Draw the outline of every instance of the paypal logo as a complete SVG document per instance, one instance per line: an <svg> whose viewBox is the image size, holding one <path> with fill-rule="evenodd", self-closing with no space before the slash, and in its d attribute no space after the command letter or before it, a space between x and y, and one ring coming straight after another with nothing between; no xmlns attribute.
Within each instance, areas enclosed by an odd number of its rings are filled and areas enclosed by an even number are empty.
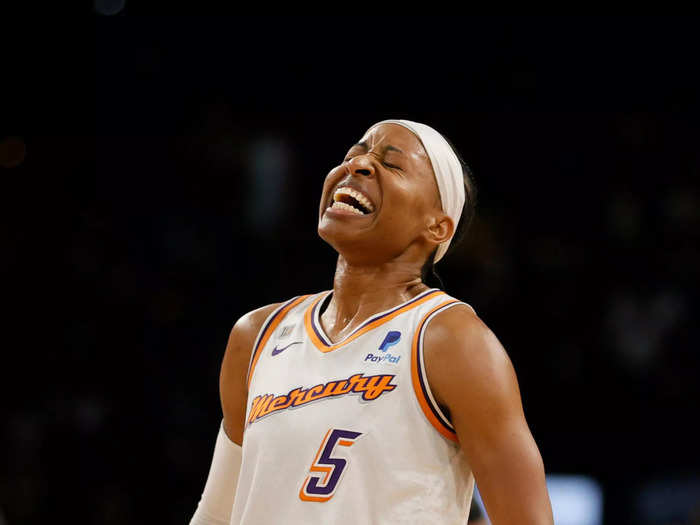
<svg viewBox="0 0 700 525"><path fill-rule="evenodd" d="M375 355L370 353L365 357L364 361L379 362L383 362L396 363L400 360L401 356L395 356L391 354Z"/></svg>
<svg viewBox="0 0 700 525"><path fill-rule="evenodd" d="M400 355L396 356L389 353L386 353L388 348L398 343L401 337L401 332L397 331L389 331L380 345L379 350L385 354L375 355L371 353L368 353L363 361L398 363L401 357Z"/></svg>
<svg viewBox="0 0 700 525"><path fill-rule="evenodd" d="M386 352L388 348L398 343L401 337L401 332L397 331L389 331L380 345L379 350Z"/></svg>

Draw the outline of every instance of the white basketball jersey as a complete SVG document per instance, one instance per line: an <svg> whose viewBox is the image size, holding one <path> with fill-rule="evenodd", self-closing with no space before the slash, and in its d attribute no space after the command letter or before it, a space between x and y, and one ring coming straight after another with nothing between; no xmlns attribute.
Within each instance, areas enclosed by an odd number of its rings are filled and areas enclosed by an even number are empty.
<svg viewBox="0 0 700 525"><path fill-rule="evenodd" d="M243 457L231 522L237 525L296 524L466 524L475 482L451 424L436 403L427 384L422 349L424 330L435 314L462 303L437 289L431 289L400 305L372 316L340 342L333 344L320 326L319 313L332 291L294 298L280 306L266 319L254 345L248 373L249 394L243 443Z"/></svg>

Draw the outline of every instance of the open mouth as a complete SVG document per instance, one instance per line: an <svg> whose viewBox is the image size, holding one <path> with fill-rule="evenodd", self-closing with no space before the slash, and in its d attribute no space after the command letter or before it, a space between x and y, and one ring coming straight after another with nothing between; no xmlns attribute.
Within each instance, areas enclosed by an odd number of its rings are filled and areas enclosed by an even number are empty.
<svg viewBox="0 0 700 525"><path fill-rule="evenodd" d="M346 186L344 187L337 188L333 196L333 202L330 208L348 211L358 215L365 215L373 212L375 208L369 198L360 192L352 188Z"/></svg>

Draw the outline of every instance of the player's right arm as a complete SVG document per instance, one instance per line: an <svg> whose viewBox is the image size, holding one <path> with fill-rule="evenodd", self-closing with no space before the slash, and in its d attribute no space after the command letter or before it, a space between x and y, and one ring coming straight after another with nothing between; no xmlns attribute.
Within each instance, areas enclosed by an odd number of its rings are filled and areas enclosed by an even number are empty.
<svg viewBox="0 0 700 525"><path fill-rule="evenodd" d="M217 438L209 474L198 506L189 525L229 525L242 458L242 448L247 399L247 372L253 346L264 321L280 304L272 304L247 313L236 322L230 333L221 367L219 382L223 419Z"/></svg>

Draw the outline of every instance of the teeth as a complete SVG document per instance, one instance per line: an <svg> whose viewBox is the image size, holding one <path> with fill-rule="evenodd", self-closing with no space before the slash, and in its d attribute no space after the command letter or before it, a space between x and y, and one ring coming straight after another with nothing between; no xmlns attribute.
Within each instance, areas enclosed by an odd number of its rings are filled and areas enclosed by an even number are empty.
<svg viewBox="0 0 700 525"><path fill-rule="evenodd" d="M338 197L343 194L348 195L354 198L359 202L372 213L374 211L374 207L370 200L361 193L349 187L342 187L337 189L334 195L334 200L337 201Z"/></svg>
<svg viewBox="0 0 700 525"><path fill-rule="evenodd" d="M332 208L339 209L347 210L352 212L358 215L364 215L361 211L354 207L348 204L339 201L335 201L332 206Z"/></svg>

